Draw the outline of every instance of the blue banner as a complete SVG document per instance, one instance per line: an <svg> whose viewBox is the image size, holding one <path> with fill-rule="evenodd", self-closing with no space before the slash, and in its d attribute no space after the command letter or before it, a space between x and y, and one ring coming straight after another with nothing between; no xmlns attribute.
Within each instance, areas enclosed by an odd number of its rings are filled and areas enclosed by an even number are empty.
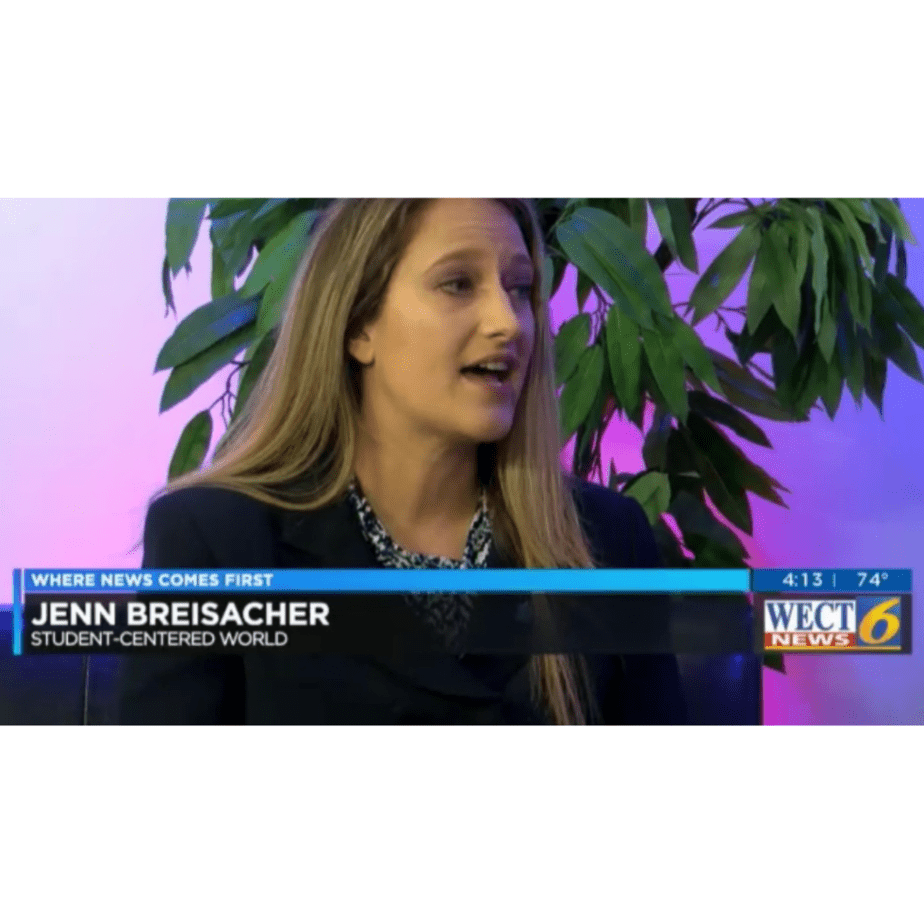
<svg viewBox="0 0 924 924"><path fill-rule="evenodd" d="M750 589L750 571L727 569L433 569L423 570L372 568L364 569L321 569L260 571L242 570L138 570L28 569L24 571L23 594L100 594L201 592L256 593L299 591L333 593L571 593L747 593Z"/></svg>
<svg viewBox="0 0 924 924"><path fill-rule="evenodd" d="M907 594L912 592L912 569L874 569L756 569L753 574L752 591L761 593L769 592L814 594L822 592L850 594L854 593Z"/></svg>

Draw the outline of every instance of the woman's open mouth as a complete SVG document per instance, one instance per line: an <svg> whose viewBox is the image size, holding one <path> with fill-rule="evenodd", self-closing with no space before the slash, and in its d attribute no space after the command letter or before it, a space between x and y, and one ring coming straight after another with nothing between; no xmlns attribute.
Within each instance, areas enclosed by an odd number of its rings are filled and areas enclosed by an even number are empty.
<svg viewBox="0 0 924 924"><path fill-rule="evenodd" d="M504 358L487 360L464 367L461 371L462 376L477 387L481 394L507 402L515 398L515 374L519 366L515 359Z"/></svg>
<svg viewBox="0 0 924 924"><path fill-rule="evenodd" d="M509 364L503 363L486 363L466 367L462 369L462 374L471 379L481 381L488 384L495 383L502 384L512 377L513 371Z"/></svg>

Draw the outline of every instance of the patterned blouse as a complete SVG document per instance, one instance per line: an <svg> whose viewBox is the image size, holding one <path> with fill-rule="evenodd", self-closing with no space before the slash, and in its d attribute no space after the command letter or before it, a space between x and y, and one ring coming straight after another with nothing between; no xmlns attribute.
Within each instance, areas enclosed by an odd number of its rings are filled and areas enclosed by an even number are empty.
<svg viewBox="0 0 924 924"><path fill-rule="evenodd" d="M358 517L362 532L381 566L396 568L445 568L460 569L485 567L492 543L492 529L487 502L487 495L483 490L479 507L471 522L462 560L411 552L396 544L372 509L355 478L349 487L349 500ZM444 639L451 651L460 653L459 644L471 617L472 601L470 596L459 594L412 594L404 597L432 628Z"/></svg>

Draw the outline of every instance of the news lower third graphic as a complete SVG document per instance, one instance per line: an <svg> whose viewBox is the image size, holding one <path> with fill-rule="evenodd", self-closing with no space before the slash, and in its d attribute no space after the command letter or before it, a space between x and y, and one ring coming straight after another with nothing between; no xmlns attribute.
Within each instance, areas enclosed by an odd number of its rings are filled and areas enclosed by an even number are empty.
<svg viewBox="0 0 924 924"><path fill-rule="evenodd" d="M11 635L13 654L136 654L270 651L394 654L401 650L431 650L436 640L421 628L420 607L443 606L448 598L459 595L474 612L464 649L473 653L565 653L576 652L714 654L781 652L906 654L911 652L912 576L910 569L760 569L517 569L423 570L368 568L351 570L200 570L15 569L14 573Z"/></svg>
<svg viewBox="0 0 924 924"><path fill-rule="evenodd" d="M903 639L910 638L910 604L903 606L903 596L880 596L871 595L835 599L789 598L765 599L761 600L764 619L764 651L796 651L903 652Z"/></svg>
<svg viewBox="0 0 924 924"><path fill-rule="evenodd" d="M801 571L776 569L772 571L755 571L752 585L754 592L754 610L762 626L763 650L793 653L911 653L912 586L910 569L888 569Z"/></svg>

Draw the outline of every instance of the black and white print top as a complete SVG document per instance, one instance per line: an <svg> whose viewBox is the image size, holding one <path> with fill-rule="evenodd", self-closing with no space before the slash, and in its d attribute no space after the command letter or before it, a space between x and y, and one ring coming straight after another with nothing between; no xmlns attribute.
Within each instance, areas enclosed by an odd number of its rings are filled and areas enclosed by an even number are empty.
<svg viewBox="0 0 924 924"><path fill-rule="evenodd" d="M393 540L372 509L355 478L349 486L349 500L358 517L363 535L372 548L378 562L385 567L423 569L444 568L461 569L485 567L492 543L492 529L486 494L483 490L479 507L471 523L462 559L455 559L412 552L401 547ZM458 645L471 617L472 601L470 596L459 594L411 594L404 598L445 641L450 649L458 652Z"/></svg>

